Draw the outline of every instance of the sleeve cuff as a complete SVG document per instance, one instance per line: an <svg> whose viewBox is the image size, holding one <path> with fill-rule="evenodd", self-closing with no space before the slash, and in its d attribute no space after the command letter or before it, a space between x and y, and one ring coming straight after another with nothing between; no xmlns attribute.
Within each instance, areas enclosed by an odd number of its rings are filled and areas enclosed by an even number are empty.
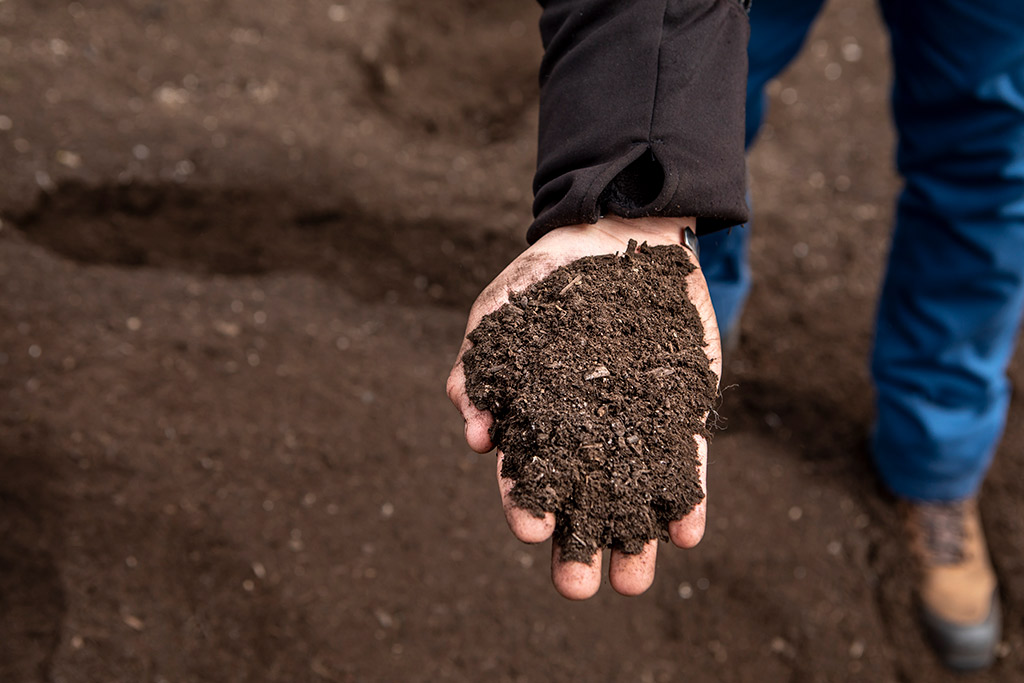
<svg viewBox="0 0 1024 683"><path fill-rule="evenodd" d="M531 243L550 230L567 225L596 222L602 215L613 214L628 218L655 216L696 216L699 235L747 221L744 121L748 20L740 2L731 0L557 0L546 2L540 25L546 51L541 70L540 128L534 209L535 220L526 236Z"/></svg>

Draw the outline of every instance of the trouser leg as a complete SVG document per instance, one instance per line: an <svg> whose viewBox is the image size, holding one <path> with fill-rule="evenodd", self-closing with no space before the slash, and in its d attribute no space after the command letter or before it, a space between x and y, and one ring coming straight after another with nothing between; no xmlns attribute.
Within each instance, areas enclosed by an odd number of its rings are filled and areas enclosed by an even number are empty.
<svg viewBox="0 0 1024 683"><path fill-rule="evenodd" d="M700 237L701 265L706 280L720 330L724 341L737 333L739 321L751 286L751 276L747 258L749 237L747 224Z"/></svg>
<svg viewBox="0 0 1024 683"><path fill-rule="evenodd" d="M1006 371L1024 306L1024 4L1002 0L882 0L883 12L891 33L895 71L893 110L899 134L897 165L906 182L898 203L893 242L878 312L872 371L877 391L877 421L872 450L881 476L892 490L903 497L926 500L948 500L967 497L978 489L1003 430L1010 394Z"/></svg>
<svg viewBox="0 0 1024 683"><path fill-rule="evenodd" d="M748 50L749 75L748 79L746 121L746 146L750 147L762 122L766 106L765 85L780 72L798 53L824 0L762 0L753 4L750 15L751 35ZM747 258L750 226L741 226L700 237L701 263L721 330L725 334L732 333L738 322L750 288L751 278Z"/></svg>

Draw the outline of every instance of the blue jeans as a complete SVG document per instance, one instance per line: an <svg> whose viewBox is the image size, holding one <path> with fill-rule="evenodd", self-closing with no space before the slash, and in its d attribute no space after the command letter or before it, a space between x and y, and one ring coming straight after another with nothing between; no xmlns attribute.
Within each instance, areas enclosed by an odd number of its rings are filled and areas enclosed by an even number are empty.
<svg viewBox="0 0 1024 683"><path fill-rule="evenodd" d="M873 440L873 458L884 482L900 497L922 500L951 500L970 496L978 490L1004 428L1011 393L1006 373L1024 308L1024 3L1017 0L881 0L883 15L891 35L895 75L891 102L898 134L897 166L905 182L897 207L892 246L878 311L871 369L876 388L877 414ZM823 0L759 0L752 7L747 116L747 145L755 138L765 110L764 86L796 56ZM702 262L723 331L727 332L738 320L751 283L746 258L749 227L701 238Z"/></svg>

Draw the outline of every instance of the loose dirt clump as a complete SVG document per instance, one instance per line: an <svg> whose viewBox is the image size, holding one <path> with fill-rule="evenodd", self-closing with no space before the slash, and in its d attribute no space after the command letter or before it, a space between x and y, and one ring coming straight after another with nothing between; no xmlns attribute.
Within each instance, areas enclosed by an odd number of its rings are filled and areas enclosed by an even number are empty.
<svg viewBox="0 0 1024 683"><path fill-rule="evenodd" d="M512 496L518 506L539 515L551 510L556 516L555 540L567 560L589 562L598 549L612 547L634 555L651 539L668 540L668 523L685 515L702 499L695 434L707 436L705 419L717 395L717 378L709 366L700 316L687 296L685 278L693 269L684 249L676 246L638 247L632 240L625 254L583 258L561 268L524 291L512 294L510 302L486 317L469 336L474 345L464 356L468 394L478 408L493 413L492 441L504 454L502 475L515 481Z"/></svg>

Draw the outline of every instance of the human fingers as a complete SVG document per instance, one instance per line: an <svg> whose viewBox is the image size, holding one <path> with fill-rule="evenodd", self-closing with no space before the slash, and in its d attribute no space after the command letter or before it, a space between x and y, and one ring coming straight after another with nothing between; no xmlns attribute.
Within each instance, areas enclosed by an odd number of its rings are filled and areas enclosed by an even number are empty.
<svg viewBox="0 0 1024 683"><path fill-rule="evenodd" d="M494 448L490 435L490 430L493 424L493 417L489 411L480 411L469 398L465 385L465 374L462 359L465 352L471 344L468 340L464 340L456 361L449 375L446 386L447 394L452 402L462 415L465 423L465 438L470 447L478 453L486 453Z"/></svg>
<svg viewBox="0 0 1024 683"><path fill-rule="evenodd" d="M652 585L655 576L656 558L658 542L656 539L647 542L639 554L627 554L614 549L611 554L609 573L610 582L613 588L622 595L631 596L640 595Z"/></svg>
<svg viewBox="0 0 1024 683"><path fill-rule="evenodd" d="M557 591L564 597L571 600L584 600L594 596L600 587L601 579L601 553L599 549L593 556L589 565L581 562L569 561L563 561L561 557L561 550L558 543L552 543L552 581Z"/></svg>
<svg viewBox="0 0 1024 683"><path fill-rule="evenodd" d="M694 438L697 444L699 463L699 476L702 489L705 495L698 505L682 519L669 522L669 534L673 543L680 548L691 548L697 545L702 538L705 530L707 505L707 458L708 448L706 439L700 435L695 435Z"/></svg>
<svg viewBox="0 0 1024 683"><path fill-rule="evenodd" d="M555 518L553 513L549 512L542 517L538 517L526 510L515 506L511 493L514 483L512 479L502 477L501 474L504 455L499 449L497 461L497 476L502 503L506 519L512 533L521 541L527 543L539 543L549 538L555 529Z"/></svg>

